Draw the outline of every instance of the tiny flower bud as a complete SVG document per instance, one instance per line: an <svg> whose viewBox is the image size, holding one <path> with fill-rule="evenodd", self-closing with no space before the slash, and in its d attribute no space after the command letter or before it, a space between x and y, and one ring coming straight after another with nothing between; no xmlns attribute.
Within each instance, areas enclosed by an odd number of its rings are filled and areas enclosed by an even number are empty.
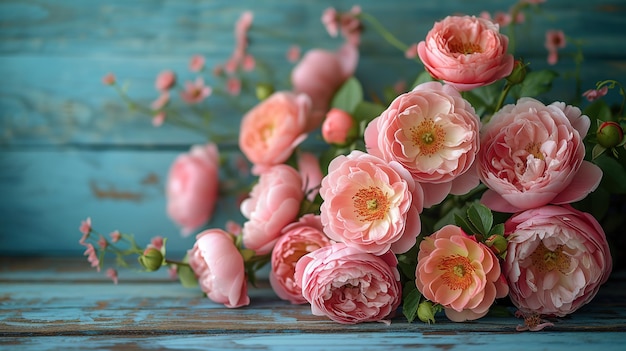
<svg viewBox="0 0 626 351"><path fill-rule="evenodd" d="M103 84L106 85L112 85L116 83L116 76L111 73L109 73L103 77L102 80Z"/></svg>
<svg viewBox="0 0 626 351"><path fill-rule="evenodd" d="M344 145L352 141L356 136L355 122L351 115L340 109L332 108L327 114L322 126L322 135L325 141L330 144Z"/></svg>
<svg viewBox="0 0 626 351"><path fill-rule="evenodd" d="M163 262L163 254L157 248L149 247L144 251L143 255L139 256L138 260L141 265L148 271L156 271L162 266Z"/></svg>
<svg viewBox="0 0 626 351"><path fill-rule="evenodd" d="M624 132L621 126L617 122L611 121L603 122L599 127L596 133L598 144L608 149L616 146L620 144L623 140L624 136Z"/></svg>
<svg viewBox="0 0 626 351"><path fill-rule="evenodd" d="M274 88L269 84L263 83L261 83L256 86L256 95L258 100L261 101L265 100L268 97L274 92Z"/></svg>
<svg viewBox="0 0 626 351"><path fill-rule="evenodd" d="M430 301L424 300L426 301L422 301L418 306L418 310L417 313L418 317L422 322L430 324L431 322L435 324L435 318L434 318L436 311L434 307L432 302Z"/></svg>
<svg viewBox="0 0 626 351"><path fill-rule="evenodd" d="M493 235L491 236L485 240L485 244L497 255L502 255L505 251L506 253L508 243L506 238L504 236L500 235Z"/></svg>
<svg viewBox="0 0 626 351"><path fill-rule="evenodd" d="M526 73L526 64L519 60L515 60L514 67L510 75L506 78L508 82L512 85L515 85L521 83L525 79Z"/></svg>

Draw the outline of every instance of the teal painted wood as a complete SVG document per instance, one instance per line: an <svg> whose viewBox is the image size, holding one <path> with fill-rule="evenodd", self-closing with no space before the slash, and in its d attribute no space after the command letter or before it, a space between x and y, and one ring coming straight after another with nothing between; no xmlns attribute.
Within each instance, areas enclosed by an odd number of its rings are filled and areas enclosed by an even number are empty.
<svg viewBox="0 0 626 351"><path fill-rule="evenodd" d="M345 11L356 3L375 16L406 44L421 40L435 21L455 12L478 15L482 11L506 11L515 1L441 0L437 2L401 0L390 3L372 0L302 1L176 1L70 0L61 2L28 0L0 1L0 76L4 82L0 87L0 255L32 254L57 255L80 255L77 226L86 216L92 216L97 228L104 233L117 229L134 233L141 242L159 234L172 238L167 245L172 251L182 253L191 246L193 238L180 238L177 227L166 217L163 186L170 163L177 154L206 139L206 134L169 126L153 129L148 118L130 112L113 91L101 84L101 76L113 71L121 81L129 82L129 95L146 104L158 97L153 85L155 75L164 68L174 69L182 82L195 76L186 70L189 57L197 53L206 55L208 68L224 62L233 48L233 25L243 10L252 10L255 16L250 49L260 63L273 67L272 78L279 88L289 89L287 78L293 65L286 62L285 52L294 43L306 50L316 47L335 49L341 40L330 38L319 21L322 11L330 5ZM626 50L625 43L626 7L621 0L586 1L550 0L544 6L546 16L539 14L517 32L516 46L534 68L548 68L543 36L546 29L563 29L570 39L582 40L584 57L582 87L591 88L597 81L612 78L626 82ZM422 68L403 57L402 53L383 42L378 34L371 30L363 34L360 63L356 75L362 82L369 98L380 94L381 88L405 79L409 83ZM240 117L256 101L250 97L233 100L214 97L206 101L217 116L211 127L219 132L236 134ZM210 226L222 226L228 219L242 219L233 197L223 200ZM573 80L565 76L555 84L554 94L544 98L571 100L577 98ZM577 49L568 45L561 60L566 73L575 68L569 56ZM227 158L237 154L234 139L219 146ZM98 196L96 190L113 190L118 196ZM150 175L154 175L159 183L141 184ZM615 93L611 98L620 101Z"/></svg>
<svg viewBox="0 0 626 351"><path fill-rule="evenodd" d="M143 279L138 279L138 272L120 276L120 285L115 285L92 270L82 259L0 259L0 348L14 350L36 349L41 350L96 350L128 348L146 350L241 349L294 350L359 350L419 348L429 350L499 350L503 347L513 350L559 350L563 349L584 350L594 347L610 350L620 350L626 340L626 307L623 301L624 275L615 275L601 289L596 299L568 317L557 320L554 327L535 333L521 333L514 330L520 321L512 316L488 316L475 322L461 323L448 322L443 315L436 324L409 323L399 314L390 325L375 323L342 325L321 317L313 316L308 305L295 306L277 298L265 280L258 287L249 289L252 305L237 309L228 309L203 297L199 289L186 289L159 272L143 274Z"/></svg>

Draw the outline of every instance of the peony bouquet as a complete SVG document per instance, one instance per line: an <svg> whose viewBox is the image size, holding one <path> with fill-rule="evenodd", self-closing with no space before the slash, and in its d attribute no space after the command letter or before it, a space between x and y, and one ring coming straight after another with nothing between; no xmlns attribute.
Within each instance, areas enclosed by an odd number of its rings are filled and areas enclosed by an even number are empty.
<svg viewBox="0 0 626 351"><path fill-rule="evenodd" d="M276 91L268 83L254 86L255 101L242 115L237 145L246 159L238 166L251 169L252 183L230 185L244 194L238 204L244 222L229 221L224 228L207 228L225 180L220 178L220 158L215 136L178 157L171 166L166 190L168 214L185 235L196 234L196 242L183 259L173 260L166 256L166 240L158 237L145 247L138 245L132 235L115 231L107 238L94 230L89 218L79 226L89 262L100 271L106 252L117 256L116 265L129 268L128 257L136 257L146 272L168 266L185 286L199 286L209 299L232 309L249 305L248 287L262 268L269 267L269 282L278 297L292 304L310 304L312 313L345 324L375 321L390 323L401 312L410 323L416 319L430 323L442 315L456 323L485 317L494 306L512 306L524 320L519 330L539 330L552 324L551 318L569 315L592 300L613 269L613 261L603 223L615 222L616 215L609 206L592 214L589 199L608 202L626 193L624 186L612 187L603 181L608 171L626 175L623 105L613 110L601 98L614 88L624 95L620 82L607 80L578 95L594 102L586 109L560 101L544 102L537 97L548 90L556 76L554 70L538 70L516 57L509 45L517 24L543 1L520 0L508 13L447 16L436 23L421 41L408 45L400 42L373 17L356 6L345 13L328 8L320 19L331 36L343 38L337 51L314 49L301 56L297 46L288 51L288 59L296 63L290 75L291 88ZM388 99L366 99L354 73L358 64L360 37L363 28L371 28L425 69L409 88L397 86ZM211 72L224 83L224 92L236 97L244 93L243 75L255 70L256 60L248 51L247 31L252 28L253 14L247 11L235 25L236 45L232 57ZM177 82L173 70L160 73L154 84L161 95L148 107L140 107L157 126L165 122L180 123L170 105ZM201 77L181 88L179 96L184 103L195 106L212 97L213 88ZM550 31L545 36L549 64L556 64L566 39L562 32ZM198 73L205 67L203 56L193 56L188 69ZM124 100L131 101L112 75L105 76L104 83L118 88ZM106 272L117 284L118 271L111 267ZM314 147L303 147L311 139Z"/></svg>

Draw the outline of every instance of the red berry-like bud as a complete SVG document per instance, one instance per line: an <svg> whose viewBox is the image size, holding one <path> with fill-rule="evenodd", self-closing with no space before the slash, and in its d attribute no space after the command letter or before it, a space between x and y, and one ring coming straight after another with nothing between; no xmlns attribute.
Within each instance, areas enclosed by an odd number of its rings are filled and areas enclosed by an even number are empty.
<svg viewBox="0 0 626 351"><path fill-rule="evenodd" d="M612 148L618 145L623 141L624 135L624 131L622 127L616 122L612 121L603 122L599 127L596 133L598 144L605 148Z"/></svg>

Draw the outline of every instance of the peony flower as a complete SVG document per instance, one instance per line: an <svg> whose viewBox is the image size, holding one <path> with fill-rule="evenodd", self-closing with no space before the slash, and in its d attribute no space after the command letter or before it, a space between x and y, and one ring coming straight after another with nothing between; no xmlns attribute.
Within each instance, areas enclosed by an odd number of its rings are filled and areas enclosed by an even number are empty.
<svg viewBox="0 0 626 351"><path fill-rule="evenodd" d="M194 82L187 82L185 86L185 90L180 93L182 100L190 104L198 103L202 101L207 97L211 95L212 91L211 87L205 85L204 81L202 77L198 77Z"/></svg>
<svg viewBox="0 0 626 351"><path fill-rule="evenodd" d="M303 186L300 175L296 170L289 166L281 164L273 167L260 175L258 182L253 188L249 197L241 203L241 212L248 221L243 224L243 242L246 248L254 250L259 256L270 252L281 234L282 229L296 219L300 209L300 205L304 197Z"/></svg>
<svg viewBox="0 0 626 351"><path fill-rule="evenodd" d="M448 318L453 321L458 322L477 319L485 316L496 298L501 298L507 295L508 289L497 258L486 245L477 242L475 238L464 233L461 228L453 225L447 225L423 240L420 244L418 255L418 263L416 269L416 286L426 299L442 305Z"/></svg>
<svg viewBox="0 0 626 351"><path fill-rule="evenodd" d="M499 26L489 20L472 16L449 16L440 21L435 23L434 27L429 31L425 39L418 44L418 54L426 69L434 79L443 81L453 86L460 91L465 91L490 84L509 75L513 69L514 57L508 53L508 38L499 32Z"/></svg>
<svg viewBox="0 0 626 351"><path fill-rule="evenodd" d="M380 255L391 249L396 253L404 253L414 245L421 229L419 213L422 209L422 188L401 165L396 162L388 163L372 155L356 150L347 155L340 155L331 161L328 168L328 175L322 179L320 194L323 200L320 210L325 233L332 239L373 254Z"/></svg>
<svg viewBox="0 0 626 351"><path fill-rule="evenodd" d="M302 257L297 263L295 276L297 284L302 287L302 295L311 305L312 314L319 316L326 316L332 320L344 324L352 324L376 321L388 322L400 305L402 291L396 256L390 251L380 256L366 253L356 248L349 247L342 243L336 243L317 250Z"/></svg>
<svg viewBox="0 0 626 351"><path fill-rule="evenodd" d="M235 244L231 235L219 229L209 229L198 234L192 249L188 251L189 264L194 273L203 292L214 302L223 304L227 307L234 308L245 306L249 304L250 300L247 294L247 278L245 274L244 261Z"/></svg>
<svg viewBox="0 0 626 351"><path fill-rule="evenodd" d="M472 166L479 148L479 135L480 121L473 108L453 87L436 82L428 82L419 85L412 91L398 96L382 114L369 123L365 130L364 139L368 152L389 161L397 161L411 173L415 181L429 185L424 187L424 206L429 207L440 202L450 193L457 195L464 194L478 185L478 178Z"/></svg>
<svg viewBox="0 0 626 351"><path fill-rule="evenodd" d="M328 110L332 98L345 81L352 76L356 69L359 55L357 46L349 44L345 44L336 52L332 52L319 49L312 50L307 52L302 59L294 68L291 74L291 80L294 90L299 93L303 93L309 96L312 102L312 113L307 123L307 130L314 130L320 126Z"/></svg>
<svg viewBox="0 0 626 351"><path fill-rule="evenodd" d="M158 75L155 81L155 88L159 91L164 92L168 90L174 86L176 81L176 76L174 72L170 70L165 70L158 74Z"/></svg>
<svg viewBox="0 0 626 351"><path fill-rule="evenodd" d="M302 295L302 290L300 286L296 284L294 276L295 272L296 264L301 257L322 247L330 245L331 241L324 235L320 217L312 214L307 214L300 218L298 222L291 223L283 229L280 238L276 243L271 255L271 270L269 276L269 280L272 287L275 292L281 299L290 301L293 304L303 304L307 302Z"/></svg>
<svg viewBox="0 0 626 351"><path fill-rule="evenodd" d="M522 98L515 104L505 106L492 117L489 123L484 126L481 132L481 150L479 154L479 175L488 189L480 201L493 210L503 212L516 212L549 204L563 204L581 200L598 186L602 176L601 168L583 159L586 151L583 141L590 125L590 120L586 115L582 115L579 108L556 102L547 106L533 98Z"/></svg>
<svg viewBox="0 0 626 351"><path fill-rule="evenodd" d="M356 123L352 116L343 110L336 108L331 108L327 114L322 125L322 136L325 141L330 144L344 145L345 144L352 141L356 134Z"/></svg>
<svg viewBox="0 0 626 351"><path fill-rule="evenodd" d="M182 234L186 236L207 222L211 217L217 200L219 187L219 156L217 147L213 142L203 146L199 145L192 146L189 152L178 156L170 168L166 185L167 213L182 229Z"/></svg>
<svg viewBox="0 0 626 351"><path fill-rule="evenodd" d="M508 251L503 267L509 283L511 301L523 313L562 316L572 313L592 300L602 283L606 282L612 269L612 261L609 248L603 229L593 216L575 209L568 205L562 206L553 206L549 205L519 213L510 218L505 224L505 233L509 239Z"/></svg>
<svg viewBox="0 0 626 351"><path fill-rule="evenodd" d="M254 165L253 173L258 174L267 168L282 163L288 159L297 145L306 139L306 127L307 119L310 113L310 99L305 95L288 92L276 92L247 112L241 122L239 141L240 148L245 155Z"/></svg>

